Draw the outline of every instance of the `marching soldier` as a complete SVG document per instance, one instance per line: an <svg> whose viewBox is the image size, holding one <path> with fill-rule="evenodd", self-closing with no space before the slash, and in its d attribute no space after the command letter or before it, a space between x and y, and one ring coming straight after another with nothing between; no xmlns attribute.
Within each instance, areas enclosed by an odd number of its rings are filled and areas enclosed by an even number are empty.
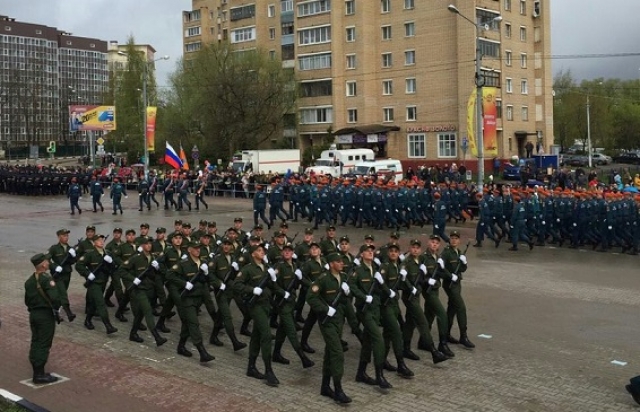
<svg viewBox="0 0 640 412"><path fill-rule="evenodd" d="M321 250L319 244L312 242L310 245L310 257L308 261L304 263L301 269L303 275L302 284L307 286L307 288L311 286L311 283L318 279L324 272L328 266L326 262L320 257ZM313 328L318 319L316 312L310 311L304 323L304 324L301 336L301 346L304 351L308 353L315 353L315 350L308 343L308 339Z"/></svg>
<svg viewBox="0 0 640 412"><path fill-rule="evenodd" d="M65 229L61 229L56 232L58 239L58 243L49 248L48 254L51 258L51 263L55 265L55 269L52 273L61 305L65 312L70 323L77 317L71 310L67 292L69 287L72 269L71 265L76 262L76 252L74 248L69 246L68 242L70 230Z"/></svg>
<svg viewBox="0 0 640 412"><path fill-rule="evenodd" d="M196 205L194 209L199 210L199 203L202 203L208 211L208 205L204 199L205 191L207 185L206 176L202 174L199 178L196 184L195 201Z"/></svg>
<svg viewBox="0 0 640 412"><path fill-rule="evenodd" d="M185 204L188 206L189 211L191 211L191 203L188 199L189 185L189 181L188 177L185 172L178 181L177 185L179 197L178 200L178 206L176 210L182 210Z"/></svg>
<svg viewBox="0 0 640 412"><path fill-rule="evenodd" d="M93 175L91 180L90 193L92 197L93 212L97 214L97 206L99 205L102 212L104 212L104 208L101 201L101 198L104 194L104 190L101 183L97 180L97 176Z"/></svg>
<svg viewBox="0 0 640 412"><path fill-rule="evenodd" d="M159 202L156 200L155 195L158 189L158 180L153 171L149 171L149 199L155 203L157 209L158 207L159 209Z"/></svg>
<svg viewBox="0 0 640 412"><path fill-rule="evenodd" d="M266 218L265 214L267 202L267 194L264 190L262 185L258 184L256 186L256 192L253 198L253 207L254 225L258 225L258 218L262 219L262 221L266 224L268 229L272 228L271 227L271 222Z"/></svg>
<svg viewBox="0 0 640 412"><path fill-rule="evenodd" d="M113 203L113 215L117 215L117 210L119 210L121 215L123 214L123 210L121 204L121 197L123 196L126 198L128 198L125 185L121 184L118 177L114 177L112 186L111 188L110 197Z"/></svg>
<svg viewBox="0 0 640 412"><path fill-rule="evenodd" d="M111 282L105 294L105 300L109 300L114 292L118 303L118 309L115 314L116 319L122 322L127 322L127 318L124 316L124 312L130 300L128 294L123 293L121 277L124 273L120 270L115 270L111 275ZM124 262L129 260L138 252L136 242L136 232L132 229L128 229L125 233L125 243L121 244L114 252L113 256L116 268L120 269L124 264Z"/></svg>
<svg viewBox="0 0 640 412"><path fill-rule="evenodd" d="M79 206L79 200L82 194L82 190L80 186L77 182L77 178L73 177L70 184L68 189L67 196L70 201L71 215L75 215L75 210L77 209L79 214L83 213Z"/></svg>
<svg viewBox="0 0 640 412"><path fill-rule="evenodd" d="M164 181L164 186L163 190L164 194L164 209L167 210L171 207L178 208L177 204L173 198L176 188L176 180L174 176L167 175Z"/></svg>
<svg viewBox="0 0 640 412"><path fill-rule="evenodd" d="M194 239L198 239L198 241L201 237L201 236L205 234L207 229L207 221L205 220L200 220L198 229L192 232L192 235Z"/></svg>
<svg viewBox="0 0 640 412"><path fill-rule="evenodd" d="M139 203L139 207L138 211L143 211L143 207L146 203L147 210L150 210L149 189L149 181L145 178L140 180L138 185Z"/></svg>
<svg viewBox="0 0 640 412"><path fill-rule="evenodd" d="M338 253L338 241L336 238L336 229L334 225L329 225L326 230L326 237L320 242L320 246L323 256L327 256L332 253Z"/></svg>
<svg viewBox="0 0 640 412"><path fill-rule="evenodd" d="M164 253L164 261L161 265L161 276L168 292L168 296L164 303L159 317L156 324L156 329L163 333L170 333L170 331L165 325L166 319L176 314L171 310L175 306L179 309L181 298L179 288L175 283L171 282L168 276L168 270L177 265L182 260L187 260L187 254L183 255L181 250L183 241L182 234L178 232L171 237L171 245L167 247Z"/></svg>
<svg viewBox="0 0 640 412"><path fill-rule="evenodd" d="M106 243L105 249L110 256L115 256L119 247L124 243L122 240L122 229L118 227L113 229L112 235L113 237L111 241L107 245ZM107 307L116 307L110 300L115 291L114 285L110 284L105 294L105 303Z"/></svg>

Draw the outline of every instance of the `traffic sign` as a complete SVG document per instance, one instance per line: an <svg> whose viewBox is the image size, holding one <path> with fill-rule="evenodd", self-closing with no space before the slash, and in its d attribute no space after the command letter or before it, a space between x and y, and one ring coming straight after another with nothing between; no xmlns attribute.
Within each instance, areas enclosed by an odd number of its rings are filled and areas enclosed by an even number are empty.
<svg viewBox="0 0 640 412"><path fill-rule="evenodd" d="M54 141L50 141L49 146L47 149L47 151L48 153L53 154L56 152L56 142Z"/></svg>
<svg viewBox="0 0 640 412"><path fill-rule="evenodd" d="M104 145L105 141L102 137L99 137L96 141L97 144L101 146Z"/></svg>
<svg viewBox="0 0 640 412"><path fill-rule="evenodd" d="M97 150L96 154L102 156L106 154L105 150L104 145L100 144L97 146ZM100 139L98 140L102 140L104 139Z"/></svg>
<svg viewBox="0 0 640 412"><path fill-rule="evenodd" d="M199 150L195 144L192 149L192 159L194 160L198 160L199 158Z"/></svg>

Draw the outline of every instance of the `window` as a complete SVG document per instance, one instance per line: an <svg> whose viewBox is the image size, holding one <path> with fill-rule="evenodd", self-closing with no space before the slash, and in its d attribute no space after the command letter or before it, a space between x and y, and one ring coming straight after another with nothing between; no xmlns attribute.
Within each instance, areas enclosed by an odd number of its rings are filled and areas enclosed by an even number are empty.
<svg viewBox="0 0 640 412"><path fill-rule="evenodd" d="M269 52L269 56L270 60L275 60L276 58L276 51L274 50L270 50Z"/></svg>
<svg viewBox="0 0 640 412"><path fill-rule="evenodd" d="M346 42L354 42L355 40L355 27L347 27L346 30Z"/></svg>
<svg viewBox="0 0 640 412"><path fill-rule="evenodd" d="M269 30L269 38L273 40L276 36L276 29L272 27L270 27Z"/></svg>
<svg viewBox="0 0 640 412"><path fill-rule="evenodd" d="M500 56L500 43L487 40L488 39L477 39L479 40L478 44L480 49L481 55L485 56L494 57L496 58Z"/></svg>
<svg viewBox="0 0 640 412"><path fill-rule="evenodd" d="M526 4L526 0L520 0L520 5L519 3L520 10L520 14L522 15L526 15L526 8L527 8Z"/></svg>
<svg viewBox="0 0 640 412"><path fill-rule="evenodd" d="M482 76L484 80L484 86L491 87L501 87L501 73L493 70L488 70L482 69L481 72L482 72Z"/></svg>
<svg viewBox="0 0 640 412"><path fill-rule="evenodd" d="M507 11L511 11L511 0L504 0L504 10Z"/></svg>
<svg viewBox="0 0 640 412"><path fill-rule="evenodd" d="M405 30L405 37L411 37L415 36L415 23L413 22L408 22L404 24Z"/></svg>
<svg viewBox="0 0 640 412"><path fill-rule="evenodd" d="M309 1L297 4L298 12L298 17L302 17L315 15L332 11L331 10L331 5L330 0L317 0L313 1Z"/></svg>
<svg viewBox="0 0 640 412"><path fill-rule="evenodd" d="M528 107L526 106L522 106L521 111L521 117L522 121L528 121Z"/></svg>
<svg viewBox="0 0 640 412"><path fill-rule="evenodd" d="M523 43L524 42L527 40L527 35L526 28L524 27L520 27L520 39Z"/></svg>
<svg viewBox="0 0 640 412"><path fill-rule="evenodd" d="M521 94L528 94L528 82L526 79L522 79L521 82Z"/></svg>
<svg viewBox="0 0 640 412"><path fill-rule="evenodd" d="M476 23L478 27L482 27L495 32L499 32L500 28L500 24L498 19L495 19L501 15L498 11L494 11L483 9L478 8L476 11Z"/></svg>
<svg viewBox="0 0 640 412"><path fill-rule="evenodd" d="M496 118L498 119L502 118L502 100L498 99L496 99Z"/></svg>
<svg viewBox="0 0 640 412"><path fill-rule="evenodd" d="M506 81L506 92L508 93L512 93L513 91L513 83L511 78L507 78Z"/></svg>
<svg viewBox="0 0 640 412"><path fill-rule="evenodd" d="M201 27L199 26L195 27L188 28L186 34L185 32L185 37L197 36L201 34Z"/></svg>
<svg viewBox="0 0 640 412"><path fill-rule="evenodd" d="M347 112L347 122L350 123L357 123L357 109L348 109Z"/></svg>
<svg viewBox="0 0 640 412"><path fill-rule="evenodd" d="M281 11L282 13L291 12L293 11L293 0L284 0L282 1L281 2Z"/></svg>
<svg viewBox="0 0 640 412"><path fill-rule="evenodd" d="M382 40L390 40L392 36L391 33L391 26L383 26L381 27L382 33Z"/></svg>
<svg viewBox="0 0 640 412"><path fill-rule="evenodd" d="M347 81L346 84L346 95L347 97L351 97L356 96L357 92L356 85L356 81Z"/></svg>
<svg viewBox="0 0 640 412"><path fill-rule="evenodd" d="M405 10L414 9L415 7L415 0L404 0L404 8Z"/></svg>
<svg viewBox="0 0 640 412"><path fill-rule="evenodd" d="M388 68L392 66L392 53L383 53L382 56L382 67L384 68Z"/></svg>
<svg viewBox="0 0 640 412"><path fill-rule="evenodd" d="M300 83L300 97L307 97L332 96L332 80L327 78L326 80L314 81L305 81Z"/></svg>
<svg viewBox="0 0 640 412"><path fill-rule="evenodd" d="M299 40L299 45L308 45L313 44L326 43L331 41L331 26L322 26L306 29L300 30L298 34Z"/></svg>
<svg viewBox="0 0 640 412"><path fill-rule="evenodd" d="M346 55L346 68L349 69L355 69L356 67L356 55L354 54L349 54L351 55Z"/></svg>
<svg viewBox="0 0 640 412"><path fill-rule="evenodd" d="M409 78L405 79L405 93L408 94L412 94L416 93L416 79L414 78Z"/></svg>
<svg viewBox="0 0 640 412"><path fill-rule="evenodd" d="M281 24L281 31L283 36L288 35L293 35L294 33L294 26L293 22L286 22ZM290 40L293 41L293 38Z"/></svg>
<svg viewBox="0 0 640 412"><path fill-rule="evenodd" d="M511 105L507 105L506 108L506 117L508 121L513 121L513 106Z"/></svg>
<svg viewBox="0 0 640 412"><path fill-rule="evenodd" d="M437 135L438 141L438 157L443 158L451 158L457 156L457 137L455 133L442 133Z"/></svg>
<svg viewBox="0 0 640 412"><path fill-rule="evenodd" d="M417 119L417 107L415 106L407 106L406 109L406 120L409 121L416 121Z"/></svg>
<svg viewBox="0 0 640 412"><path fill-rule="evenodd" d="M299 70L310 70L330 68L331 66L331 53L318 53L320 54L306 55L302 55L298 56Z"/></svg>
<svg viewBox="0 0 640 412"><path fill-rule="evenodd" d="M505 62L506 66L511 66L512 64L512 52L510 51L506 51L505 54Z"/></svg>
<svg viewBox="0 0 640 412"><path fill-rule="evenodd" d="M521 62L521 68L527 68L527 54L525 53L521 53L520 64Z"/></svg>
<svg viewBox="0 0 640 412"><path fill-rule="evenodd" d="M268 17L271 17L269 18L275 17L276 9L274 4L270 4L269 6L268 4Z"/></svg>
<svg viewBox="0 0 640 412"><path fill-rule="evenodd" d="M512 28L510 23L505 23L505 37L510 38L511 38L512 32Z"/></svg>
<svg viewBox="0 0 640 412"><path fill-rule="evenodd" d="M256 39L256 31L255 27L247 27L245 28L241 28L231 31L231 43L238 43L252 41Z"/></svg>
<svg viewBox="0 0 640 412"><path fill-rule="evenodd" d="M391 80L384 80L382 83L383 89L382 94L385 95L392 95L393 93L393 81Z"/></svg>
<svg viewBox="0 0 640 412"><path fill-rule="evenodd" d="M347 15L351 15L355 14L355 0L346 0L345 3L345 14Z"/></svg>
<svg viewBox="0 0 640 412"><path fill-rule="evenodd" d="M426 157L426 134L407 134L408 148L408 158L422 158Z"/></svg>
<svg viewBox="0 0 640 412"><path fill-rule="evenodd" d="M381 0L381 9L382 13L387 13L391 11L391 0Z"/></svg>
<svg viewBox="0 0 640 412"><path fill-rule="evenodd" d="M405 56L405 65L413 65L416 63L415 58L415 50L409 50L404 52Z"/></svg>
<svg viewBox="0 0 640 412"><path fill-rule="evenodd" d="M324 107L322 108L309 108L300 110L300 124L330 123L333 123L332 116L332 107Z"/></svg>
<svg viewBox="0 0 640 412"><path fill-rule="evenodd" d="M230 14L230 21L235 21L248 18L251 18L255 16L255 4L239 7L232 8L229 10Z"/></svg>
<svg viewBox="0 0 640 412"><path fill-rule="evenodd" d="M201 42L195 42L193 43L186 43L185 46L185 52L195 52L201 49Z"/></svg>
<svg viewBox="0 0 640 412"><path fill-rule="evenodd" d="M394 120L394 109L392 108L383 108L383 122L393 122Z"/></svg>

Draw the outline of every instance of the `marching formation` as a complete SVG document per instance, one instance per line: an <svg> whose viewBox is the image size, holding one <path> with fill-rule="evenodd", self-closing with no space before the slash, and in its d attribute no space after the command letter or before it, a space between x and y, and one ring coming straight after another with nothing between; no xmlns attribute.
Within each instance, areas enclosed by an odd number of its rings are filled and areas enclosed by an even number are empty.
<svg viewBox="0 0 640 412"><path fill-rule="evenodd" d="M99 318L107 335L118 333L110 318L130 323L129 341L145 342L139 331L149 330L158 347L168 342L163 335L171 332L166 323L177 314L180 321L179 341L176 350L179 355L193 357L188 341L196 348L202 364L216 359L205 344L223 347L220 332L224 329L234 351L248 349L248 363L246 375L264 381L270 386L280 385L272 363L288 365L291 361L283 356L282 347L288 340L304 368L314 367L315 363L309 356L317 351L309 345L309 337L316 324L325 343L320 394L343 404L352 402L343 389L344 354L349 348L342 335L346 323L361 345L355 381L389 390L392 386L383 373L391 370L404 379L415 377L405 360L420 361L412 346L414 331L418 332L417 348L429 352L434 363L443 362L456 356L448 344L459 344L468 350L476 347L468 338L466 308L462 294L463 275L467 270L466 248L460 249L460 234L455 230L449 233L447 246L441 250L441 235L431 234L424 250L421 240L411 239L408 252L402 253L397 232L391 233L388 243L377 248L371 235L365 236L363 245L353 247L348 236L337 237L335 226L329 224L321 241L316 241L313 228L305 229L303 240L296 244L296 236L289 236L285 221L267 242L261 225L256 224L250 232L243 231L241 217L222 236L218 234L216 223L202 220L195 231L188 222L176 220L172 231L157 227L155 239L149 235L149 224L141 224L139 230L115 228L110 235L99 234L92 225L86 227L85 238L74 245L69 244L69 229L57 230L57 241L46 254L38 254L31 259L37 271L24 283L33 333L30 357L34 372L33 383L50 383L58 378L44 372L56 324L62 321L61 311L70 322L76 318L67 295L74 268L83 279L86 295L84 327L89 330L98 329L93 321ZM235 303L243 320L237 323L230 308ZM235 335L239 324L239 334L251 337L248 346ZM432 339L431 326L436 320L439 340ZM455 339L451 332L455 321L459 327L459 337ZM446 308L441 301L441 289L447 297ZM368 365L373 362L374 377L368 374ZM395 358L395 364L387 360L390 350ZM262 373L257 364L259 356L264 364ZM212 322L201 322L200 313ZM115 314L111 314L108 307L116 307ZM208 339L202 333L209 328ZM129 309L134 317L127 319Z"/></svg>

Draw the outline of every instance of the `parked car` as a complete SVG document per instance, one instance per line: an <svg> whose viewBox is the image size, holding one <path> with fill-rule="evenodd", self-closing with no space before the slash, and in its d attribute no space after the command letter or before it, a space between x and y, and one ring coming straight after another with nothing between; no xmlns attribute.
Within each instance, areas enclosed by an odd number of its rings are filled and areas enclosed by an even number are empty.
<svg viewBox="0 0 640 412"><path fill-rule="evenodd" d="M570 159L565 159L564 164L566 165L578 167L583 167L588 166L589 162L589 160L587 156L579 155L575 155L568 158Z"/></svg>
<svg viewBox="0 0 640 412"><path fill-rule="evenodd" d="M503 179L508 180L521 180L520 171L521 167L518 165L512 165L511 163L505 162L503 166ZM525 164L530 166L531 170L535 170L535 163L534 159L525 159Z"/></svg>
<svg viewBox="0 0 640 412"><path fill-rule="evenodd" d="M612 163L612 158L609 156L605 155L601 153L595 153L593 154L592 155L592 164L599 165L607 165L611 163Z"/></svg>
<svg viewBox="0 0 640 412"><path fill-rule="evenodd" d="M626 152L614 157L613 158L613 162L640 165L640 154L637 152Z"/></svg>

